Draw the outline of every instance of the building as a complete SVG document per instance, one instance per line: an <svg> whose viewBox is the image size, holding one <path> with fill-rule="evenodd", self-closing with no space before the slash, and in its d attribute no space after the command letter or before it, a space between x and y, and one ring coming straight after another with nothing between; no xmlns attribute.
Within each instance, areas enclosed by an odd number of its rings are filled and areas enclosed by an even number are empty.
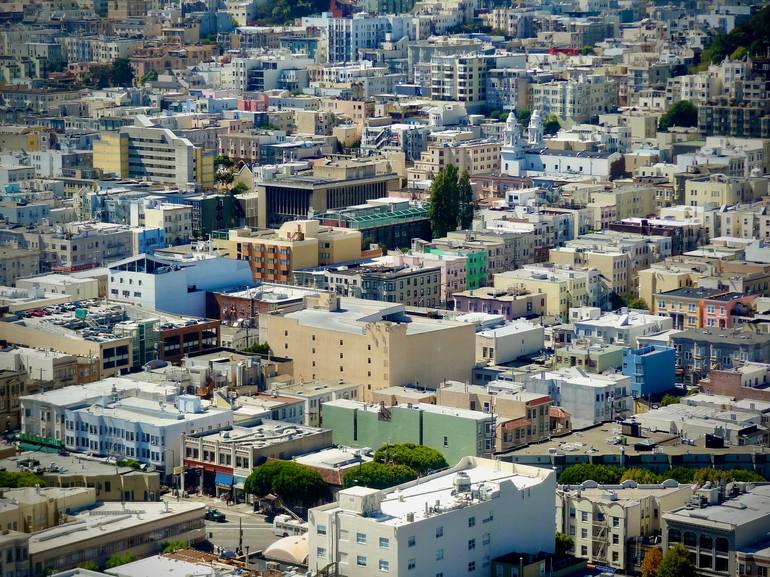
<svg viewBox="0 0 770 577"><path fill-rule="evenodd" d="M0 351L0 369L11 371L23 371L36 386L41 386L49 390L53 388L59 388L77 384L78 374L78 362L75 356L48 350L14 346Z"/></svg>
<svg viewBox="0 0 770 577"><path fill-rule="evenodd" d="M30 276L27 278L21 278L17 280L16 287L22 289L41 289L47 293L66 295L70 297L74 300L83 300L100 298L99 287L99 280L96 278L80 278L65 274L47 274L38 276Z"/></svg>
<svg viewBox="0 0 770 577"><path fill-rule="evenodd" d="M748 362L742 365L729 369L714 369L710 371L708 376L699 382L700 390L705 394L726 396L740 401L744 400L749 403L753 401L770 401L770 391L768 387L770 380L770 365L762 363Z"/></svg>
<svg viewBox="0 0 770 577"><path fill-rule="evenodd" d="M321 225L317 220L296 220L282 223L279 229L236 229L214 235L216 246L223 248L231 259L246 262L250 268L253 281L289 284L293 281L293 275L295 271L333 264L351 262L362 258L362 249L361 234L358 230Z"/></svg>
<svg viewBox="0 0 770 577"><path fill-rule="evenodd" d="M569 412L575 429L581 429L629 415L632 410L630 384L629 378L618 373L602 375L589 373L575 367L571 367L530 375L525 381L524 387L530 392L550 396L554 405L562 408ZM498 381L498 385L504 384Z"/></svg>
<svg viewBox="0 0 770 577"><path fill-rule="evenodd" d="M167 477L182 461L181 444L185 435L203 431L220 429L233 425L233 413L229 410L219 410L209 407L204 411L200 398L190 395L178 395L172 405L135 396L101 399L95 403L83 403L65 409L65 428L64 445L68 450L88 452L96 455L124 459L133 459L153 467Z"/></svg>
<svg viewBox="0 0 770 577"><path fill-rule="evenodd" d="M151 256L144 254L113 263L109 267L109 298L115 301L134 304L151 311L156 311L205 317L207 292L235 286L248 286L252 280L251 270L246 262L203 253L188 255Z"/></svg>
<svg viewBox="0 0 770 577"><path fill-rule="evenodd" d="M165 242L175 245L183 244L189 241L193 232L192 219L192 207L188 205L158 202L144 207L144 227L148 229L159 229L163 231Z"/></svg>
<svg viewBox="0 0 770 577"><path fill-rule="evenodd" d="M36 474L44 480L46 487L89 487L94 489L96 499L103 501L129 502L136 501L157 501L160 497L161 478L159 472L139 470L132 467L117 465L93 458L86 458L81 455L64 455L35 451L27 452L1 460L0 464L6 471L26 471Z"/></svg>
<svg viewBox="0 0 770 577"><path fill-rule="evenodd" d="M102 503L68 517L66 523L34 534L29 538L29 562L33 575L43 575L49 570L53 572L70 569L88 561L101 565L111 556L117 553L127 553L136 556L146 556L160 551L164 539L194 544L204 540L206 536L204 518L206 506L202 503L185 500L176 502L144 502L140 505L126 505L122 503Z"/></svg>
<svg viewBox="0 0 770 577"><path fill-rule="evenodd" d="M40 254L38 251L21 248L3 247L0 250L0 286L14 286L20 278L38 274L40 269Z"/></svg>
<svg viewBox="0 0 770 577"><path fill-rule="evenodd" d="M623 349L623 356L622 373L630 378L631 394L634 398L654 397L658 398L675 387L675 369L676 351L672 347L647 345L636 349L629 348Z"/></svg>
<svg viewBox="0 0 770 577"><path fill-rule="evenodd" d="M720 288L685 287L653 295L653 311L662 316L669 316L673 321L673 328L681 330L709 327L730 328L734 326L737 319L746 318L752 315L753 304L759 295L728 291Z"/></svg>
<svg viewBox="0 0 770 577"><path fill-rule="evenodd" d="M629 572L641 564L645 543L653 543L655 537L661 537L662 514L684 506L693 494L692 485L681 485L669 479L662 484L644 485L629 480L620 485L599 485L592 481L577 486L563 485L556 489L556 530L569 535L574 541L573 553L576 557L587 559L589 563L611 567L621 572Z"/></svg>
<svg viewBox="0 0 770 577"><path fill-rule="evenodd" d="M331 430L334 444L355 447L366 447L374 449L389 443L413 443L430 447L440 452L449 463L456 462L464 455L489 456L494 452L495 428L495 417L489 413L423 403L390 406L369 404L365 402L341 399L323 404L324 425Z"/></svg>
<svg viewBox="0 0 770 577"><path fill-rule="evenodd" d="M662 514L662 546L664 550L676 544L681 544L694 556L698 574L711 577L739 575L735 553L765 539L770 526L770 517L767 513L770 502L770 487L764 486L736 490L736 494L725 496L724 500L720 500L720 489L709 485L699 491L695 506L683 507Z"/></svg>
<svg viewBox="0 0 770 577"><path fill-rule="evenodd" d="M117 133L103 133L99 141L93 143L93 161L94 167L123 178L147 179L155 182L172 184L186 190L190 185L211 188L214 184L214 151L195 146L188 139L177 136L172 130L166 128L133 126L121 128Z"/></svg>
<svg viewBox="0 0 770 577"><path fill-rule="evenodd" d="M709 328L702 329L689 329L672 336L670 341L676 350L676 366L685 376L687 382L695 383L707 376L712 369L729 370L749 362L764 363L770 362L770 335L763 333L757 333L753 330Z"/></svg>
<svg viewBox="0 0 770 577"><path fill-rule="evenodd" d="M576 367L588 373L604 373L608 371L617 371L622 367L625 348L617 345L598 343L576 342L557 348L554 353L555 367Z"/></svg>
<svg viewBox="0 0 770 577"><path fill-rule="evenodd" d="M332 432L327 429L320 429L278 421L264 420L258 425L248 427L236 426L221 430L207 431L185 436L183 440L184 448L185 486L189 489L197 488L199 492L218 495L222 492L243 493L245 480L254 468L269 459L289 460L293 457L328 448L332 443Z"/></svg>
<svg viewBox="0 0 770 577"><path fill-rule="evenodd" d="M466 456L451 469L387 490L353 487L339 492L337 502L312 509L309 515L309 569L316 572L331 563L339 563L340 572L353 577L371 575L373 571L407 575L410 570L422 574L461 572L468 575L478 576L490 574L490 559L512 550L531 553L553 551L555 474L547 470ZM538 519L539 523L522 525L520 518ZM512 516L500 513L514 506L519 514Z"/></svg>
<svg viewBox="0 0 770 577"><path fill-rule="evenodd" d="M309 381L283 385L278 390L281 396L299 399L304 402L304 425L312 427L320 427L323 423L323 414L322 405L327 402L339 399L357 400L360 396L361 385L344 382Z"/></svg>
<svg viewBox="0 0 770 577"><path fill-rule="evenodd" d="M474 361L474 327L465 323L408 315L403 305L339 297L335 295L322 294L317 297L306 297L306 308L293 312L274 313L266 318L268 341L273 353L293 358L294 379L318 379L334 381L340 378L364 385L363 400L370 400L372 391L391 386L418 384L432 388L445 379L465 380L469 377Z"/></svg>
<svg viewBox="0 0 770 577"><path fill-rule="evenodd" d="M441 275L439 267L415 267L406 265L396 266L366 264L361 266L343 266L327 269L326 274L327 279L326 288L337 295L393 303L401 303L408 306L438 308L440 304Z"/></svg>
<svg viewBox="0 0 770 577"><path fill-rule="evenodd" d="M457 318L457 320L476 325L476 362L492 365L502 365L513 362L522 358L534 356L542 352L544 348L544 326L521 319L507 322L498 315L490 315L483 313L468 313Z"/></svg>
<svg viewBox="0 0 770 577"><path fill-rule="evenodd" d="M459 313L483 313L501 315L508 321L521 318L532 318L545 315L547 308L546 303L547 295L543 293L530 293L523 289L518 290L514 288L502 289L491 287L482 287L477 289L453 293L455 311Z"/></svg>
<svg viewBox="0 0 770 577"><path fill-rule="evenodd" d="M587 315L582 318L578 317L573 321L575 337L592 341L597 340L607 344L616 344L635 347L639 337L657 333L673 328L671 319L634 310L622 309L618 312L602 313L595 309L585 308Z"/></svg>

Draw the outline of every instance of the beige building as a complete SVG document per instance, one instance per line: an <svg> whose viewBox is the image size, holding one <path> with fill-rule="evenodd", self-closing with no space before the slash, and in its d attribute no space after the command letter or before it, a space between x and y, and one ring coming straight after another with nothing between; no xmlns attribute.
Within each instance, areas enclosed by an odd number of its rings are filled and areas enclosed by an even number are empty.
<svg viewBox="0 0 770 577"><path fill-rule="evenodd" d="M42 289L45 293L57 295L65 295L70 297L74 300L83 300L100 298L99 287L99 282L97 278L80 278L67 274L45 274L47 275L34 276L17 280L16 287L20 289Z"/></svg>
<svg viewBox="0 0 770 577"><path fill-rule="evenodd" d="M357 230L323 225L315 220L297 220L284 223L278 230L268 229L253 229L247 228L230 230L226 238L214 238L214 245L225 250L228 257L250 262L255 280L282 283L292 283L293 271L308 268L356 260L361 258L361 232Z"/></svg>
<svg viewBox="0 0 770 577"><path fill-rule="evenodd" d="M653 306L655 294L674 290L686 287L696 286L701 279L708 276L706 263L698 264L660 262L662 263L654 263L648 268L639 271L639 295L649 306Z"/></svg>
<svg viewBox="0 0 770 577"><path fill-rule="evenodd" d="M186 205L167 203L158 203L153 206L144 208L144 226L149 229L163 229L166 243L171 244L183 244L189 240L192 233L192 206Z"/></svg>
<svg viewBox="0 0 770 577"><path fill-rule="evenodd" d="M743 202L749 202L760 199L767 194L768 184L766 178L753 178L731 177L720 174L715 174L691 179L685 183L685 201L686 205L703 207L733 205Z"/></svg>
<svg viewBox="0 0 770 577"><path fill-rule="evenodd" d="M574 539L574 555L597 565L609 566L624 572L629 571L636 562L632 557L634 551L641 543L640 538L661 535L661 518L664 513L685 505L693 491L691 485L682 485L670 480L658 485L640 485L630 480L620 485L599 485L591 480L579 486L561 485L556 492L556 530L567 534Z"/></svg>
<svg viewBox="0 0 770 577"><path fill-rule="evenodd" d="M556 349L554 359L555 367L576 367L588 373L603 373L607 371L616 371L621 369L623 362L623 353L624 347L610 344L601 344L573 343Z"/></svg>
<svg viewBox="0 0 770 577"><path fill-rule="evenodd" d="M39 273L40 265L40 254L38 251L21 248L3 247L0 250L0 286L14 286L18 278L35 275Z"/></svg>
<svg viewBox="0 0 770 577"><path fill-rule="evenodd" d="M342 298L327 293L307 298L304 310L269 315L266 319L268 342L274 354L292 358L295 380L311 379L340 380L364 384L363 399L371 402L373 391L387 387L416 384L433 389L445 379L467 380L474 364L475 326L465 323L407 315L402 304Z"/></svg>
<svg viewBox="0 0 770 577"><path fill-rule="evenodd" d="M430 180L441 170L449 164L453 164L461 175L466 170L472 175L496 172L500 170L500 160L501 142L496 140L474 139L460 140L446 144L437 144L429 146L427 150L421 153L420 159L415 162L413 168L407 169L407 178L410 185L422 181Z"/></svg>
<svg viewBox="0 0 770 577"><path fill-rule="evenodd" d="M599 306L603 296L600 272L596 268L556 266L552 265L526 265L520 269L497 274L493 277L495 289L512 290L524 290L531 293L542 293L546 295L546 314L567 321L570 307L585 306Z"/></svg>
<svg viewBox="0 0 770 577"><path fill-rule="evenodd" d="M21 370L8 370L2 369L0 372L0 426L6 431L14 430L18 428L20 424L20 404L19 397L29 393L29 389L30 379L26 372Z"/></svg>
<svg viewBox="0 0 770 577"><path fill-rule="evenodd" d="M594 230L605 228L611 222L636 217L641 218L656 214L657 206L657 189L651 186L627 185L608 190L589 192L588 201L586 206L594 210ZM607 208L614 209L608 212Z"/></svg>

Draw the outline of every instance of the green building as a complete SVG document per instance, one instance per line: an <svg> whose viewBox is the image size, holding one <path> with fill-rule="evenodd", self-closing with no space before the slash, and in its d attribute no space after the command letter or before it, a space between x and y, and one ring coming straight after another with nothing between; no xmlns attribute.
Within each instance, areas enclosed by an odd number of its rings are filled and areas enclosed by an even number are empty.
<svg viewBox="0 0 770 577"><path fill-rule="evenodd" d="M334 443L345 446L377 448L387 443L415 443L433 448L441 452L451 466L465 456L491 456L494 433L494 417L487 413L421 403L388 407L344 399L340 399L322 404L323 427L332 430Z"/></svg>
<svg viewBox="0 0 770 577"><path fill-rule="evenodd" d="M410 12L414 6L416 0L364 0L361 4L363 11L379 15L390 14L404 14Z"/></svg>
<svg viewBox="0 0 770 577"><path fill-rule="evenodd" d="M438 248L430 245L424 247L423 252L443 255L466 256L466 290L474 290L488 285L488 262L486 250L479 250L463 248L451 249Z"/></svg>

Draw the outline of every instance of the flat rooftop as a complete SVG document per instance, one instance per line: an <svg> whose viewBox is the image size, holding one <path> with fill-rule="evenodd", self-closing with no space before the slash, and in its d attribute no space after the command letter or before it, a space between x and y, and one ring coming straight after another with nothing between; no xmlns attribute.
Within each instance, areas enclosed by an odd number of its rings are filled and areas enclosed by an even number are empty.
<svg viewBox="0 0 770 577"><path fill-rule="evenodd" d="M264 420L260 425L249 427L236 426L220 431L200 433L188 436L199 438L205 442L217 442L221 445L235 445L239 447L253 446L259 448L279 444L294 439L324 433L326 429L293 424L281 421Z"/></svg>
<svg viewBox="0 0 770 577"><path fill-rule="evenodd" d="M120 377L111 377L96 382L66 387L46 392L23 396L21 399L42 402L52 405L69 407L92 402L112 394L114 390L123 395L139 395L146 398L169 400L176 396L176 387L172 385L165 386L153 383L138 381Z"/></svg>
<svg viewBox="0 0 770 577"><path fill-rule="evenodd" d="M696 509L681 508L662 515L667 522L675 521L685 523L710 526L709 528L718 529L726 527L741 527L767 517L770 506L770 485L754 486L751 490L729 499L718 505L712 505Z"/></svg>
<svg viewBox="0 0 770 577"><path fill-rule="evenodd" d="M30 471L34 473L48 476L57 475L91 475L96 476L101 475L108 476L134 473L135 469L128 467L121 467L102 459L87 458L83 455L75 454L65 456L54 453L48 453L36 452L24 452L15 456L0 460L0 469L11 471Z"/></svg>
<svg viewBox="0 0 770 577"><path fill-rule="evenodd" d="M279 386L277 390L278 394L285 395L294 395L303 397L307 396L310 397L338 391L345 391L353 388L360 389L361 385L353 383L343 382L322 381L316 380L315 381L301 382Z"/></svg>
<svg viewBox="0 0 770 577"><path fill-rule="evenodd" d="M297 457L293 459L297 463L318 468L337 469L349 467L361 463L371 461L372 457L366 455L362 449L356 449L344 447L333 447Z"/></svg>
<svg viewBox="0 0 770 577"><path fill-rule="evenodd" d="M458 417L479 421L492 420L492 415L478 411L443 406L424 403L417 403L410 406L404 405L398 405L388 408L391 410L410 410L428 412L436 414ZM380 406L359 401L344 399L338 399L323 404L326 406L333 406L350 409L356 409L360 411L376 413L380 410Z"/></svg>
<svg viewBox="0 0 770 577"><path fill-rule="evenodd" d="M171 522L176 516L188 513L199 513L202 519L206 508L206 504L187 500L183 501L137 502L124 503L106 502L71 517L68 523L33 534L30 538L29 545L30 556L46 551L70 545L74 542L85 542L95 538L101 541L109 540L109 534L133 530L149 524L167 521Z"/></svg>

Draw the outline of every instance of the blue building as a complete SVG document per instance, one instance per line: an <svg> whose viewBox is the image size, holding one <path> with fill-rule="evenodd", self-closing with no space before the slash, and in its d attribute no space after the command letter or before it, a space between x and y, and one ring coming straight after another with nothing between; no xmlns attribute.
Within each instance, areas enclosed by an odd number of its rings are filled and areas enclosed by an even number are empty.
<svg viewBox="0 0 770 577"><path fill-rule="evenodd" d="M155 250L163 248L167 246L163 229L155 228L136 228L132 229L134 236L134 254L153 254Z"/></svg>
<svg viewBox="0 0 770 577"><path fill-rule="evenodd" d="M674 388L675 384L675 368L676 356L674 348L660 345L648 345L635 349L628 348L624 350L622 373L630 378L631 391L634 398L641 397L658 397Z"/></svg>

